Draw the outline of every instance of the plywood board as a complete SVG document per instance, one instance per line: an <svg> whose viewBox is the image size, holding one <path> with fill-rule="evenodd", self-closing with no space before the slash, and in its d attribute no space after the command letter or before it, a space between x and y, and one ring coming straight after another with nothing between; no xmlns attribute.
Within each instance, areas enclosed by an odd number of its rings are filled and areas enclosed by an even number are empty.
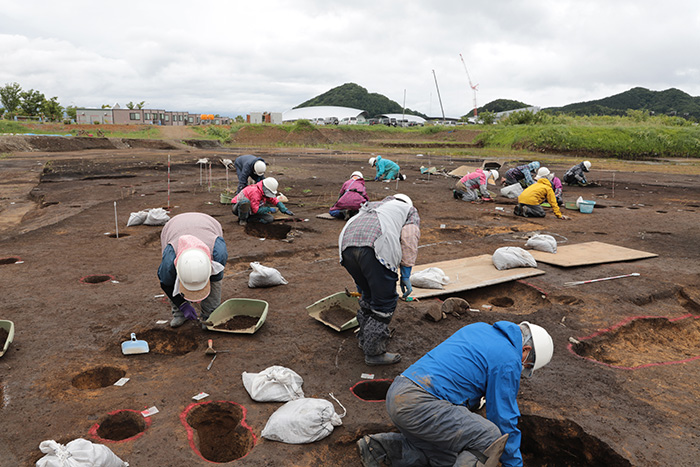
<svg viewBox="0 0 700 467"><path fill-rule="evenodd" d="M655 254L600 242L596 241L562 246L557 247L557 253L551 253L533 250L529 250L536 261L562 267L569 267L600 264L607 263L633 260L656 257L659 255Z"/></svg>
<svg viewBox="0 0 700 467"><path fill-rule="evenodd" d="M332 220L339 220L328 213L327 212L325 213L316 215L316 218Z"/></svg>
<svg viewBox="0 0 700 467"><path fill-rule="evenodd" d="M448 175L462 179L463 176L474 171L480 167L461 166L448 173ZM492 185L496 184L492 178L488 178L487 183Z"/></svg>
<svg viewBox="0 0 700 467"><path fill-rule="evenodd" d="M479 288L501 283L538 275L546 273L536 268L517 268L500 271L493 266L491 254L479 255L481 256L470 257L413 266L412 274L432 267L440 268L450 278L450 283L446 285L444 289L428 289L413 287L412 298L425 298ZM400 285L398 288L400 293Z"/></svg>

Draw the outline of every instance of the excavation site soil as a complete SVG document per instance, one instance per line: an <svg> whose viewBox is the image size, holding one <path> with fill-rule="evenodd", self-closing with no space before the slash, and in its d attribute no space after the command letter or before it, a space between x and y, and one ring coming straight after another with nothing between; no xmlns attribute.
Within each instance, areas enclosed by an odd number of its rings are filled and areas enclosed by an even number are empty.
<svg viewBox="0 0 700 467"><path fill-rule="evenodd" d="M596 202L592 215L564 209L570 220L521 218L512 214L515 201L498 195L494 203L473 204L453 199L454 179L443 174L462 165L478 167L484 159L429 154L431 142L377 143L374 150L360 151L311 148L313 134L292 146L286 133L242 136L234 149L180 134L172 140L0 136L0 283L2 287L0 319L14 322L14 339L0 360L0 466L30 466L43 456L38 444L52 439L64 444L79 437L106 445L131 466L192 466L219 463L248 466L360 466L354 443L365 434L394 430L383 401L391 379L462 326L475 322L530 321L548 329L556 346L551 363L520 384L522 450L526 466L696 466L700 432L700 234L700 176L664 169L664 163L630 164L614 171L592 158L591 187L565 187L564 200L573 203L579 196ZM339 188L355 169L373 179L367 160L374 152L398 162L408 180L388 183L367 181L367 192L373 201L398 192L410 195L421 216L421 237L417 265L488 254L503 246L523 246L530 235L542 232L556 237L560 247L595 241L655 254L653 258L565 268L538 262L542 275L412 302L400 301L391 324L389 351L402 353L401 363L382 367L367 367L352 328L341 332L311 317L306 307L333 294L355 289L352 279L339 263L337 238L345 222L319 218L337 199ZM194 320L176 329L169 328L170 306L163 298L156 273L160 260L160 226L126 226L131 213L164 207L171 216L196 210L213 216L222 224L229 256L224 275L222 299L245 298L268 302L267 320L254 334L202 329ZM282 403L253 401L242 384L242 372L257 373L273 365L285 366L302 376L304 396L330 400L343 421L329 436L312 444L294 445L264 439L260 432ZM237 183L235 171L219 161L251 153L264 157L296 217L268 226L240 226L220 194ZM266 288L248 288L251 261L277 269L288 283ZM467 299L472 310L434 319L429 317L450 295ZM124 356L121 346L133 334L149 343L149 353ZM547 166L559 175L580 159L560 157ZM632 274L637 276L573 285L565 283ZM345 321L333 310L327 310L326 320ZM331 134L319 132L317 144L327 144ZM206 352L208 339L213 339L216 358ZM421 174L420 167L436 167L437 174ZM512 156L502 170L524 161ZM158 411L145 418L140 411L155 407ZM0 335L0 351L9 332ZM288 146L274 146L274 137Z"/></svg>

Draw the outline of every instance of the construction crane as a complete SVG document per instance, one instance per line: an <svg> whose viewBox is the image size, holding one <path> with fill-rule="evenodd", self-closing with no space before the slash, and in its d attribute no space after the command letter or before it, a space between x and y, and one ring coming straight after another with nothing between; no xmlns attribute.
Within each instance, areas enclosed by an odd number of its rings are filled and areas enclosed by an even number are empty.
<svg viewBox="0 0 700 467"><path fill-rule="evenodd" d="M460 58L463 64L465 71L467 75L469 84L471 88L473 91L473 102L474 114L475 120L477 117L477 105L476 92L479 84L473 85L464 60L461 53L460 54Z"/></svg>

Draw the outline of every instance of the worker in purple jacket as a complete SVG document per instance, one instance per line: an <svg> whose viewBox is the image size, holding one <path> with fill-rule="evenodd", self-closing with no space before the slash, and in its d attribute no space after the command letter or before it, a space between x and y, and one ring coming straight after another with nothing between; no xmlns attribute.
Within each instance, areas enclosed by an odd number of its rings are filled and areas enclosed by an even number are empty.
<svg viewBox="0 0 700 467"><path fill-rule="evenodd" d="M333 217L346 220L358 213L362 204L369 201L367 196L364 178L362 172L356 171L351 174L351 178L344 183L341 188L338 199L334 205L330 208L329 213Z"/></svg>

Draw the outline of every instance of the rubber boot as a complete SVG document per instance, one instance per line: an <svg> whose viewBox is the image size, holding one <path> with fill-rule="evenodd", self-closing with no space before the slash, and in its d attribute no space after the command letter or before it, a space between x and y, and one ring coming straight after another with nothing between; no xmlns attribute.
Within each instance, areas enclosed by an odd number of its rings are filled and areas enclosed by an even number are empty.
<svg viewBox="0 0 700 467"><path fill-rule="evenodd" d="M173 317L170 323L170 327L175 328L182 326L186 321L186 319L182 313L183 312L179 312L179 314L177 314L173 313Z"/></svg>
<svg viewBox="0 0 700 467"><path fill-rule="evenodd" d="M392 353L386 352L380 355L370 356L365 356L365 363L370 366L389 365L397 363L401 360L401 355L397 353Z"/></svg>
<svg viewBox="0 0 700 467"><path fill-rule="evenodd" d="M357 441L357 448L363 467L375 467L388 466L392 465L392 460L401 460L403 457L401 435L394 433L377 433L379 434L367 435Z"/></svg>
<svg viewBox="0 0 700 467"><path fill-rule="evenodd" d="M491 444L483 453L486 459L482 462L481 460L476 463L476 467L497 467L499 463L499 460L503 452L509 435L508 434L504 434Z"/></svg>
<svg viewBox="0 0 700 467"><path fill-rule="evenodd" d="M250 209L251 207L249 203L241 203L238 207L239 225L247 225L247 221L249 217L250 213Z"/></svg>

